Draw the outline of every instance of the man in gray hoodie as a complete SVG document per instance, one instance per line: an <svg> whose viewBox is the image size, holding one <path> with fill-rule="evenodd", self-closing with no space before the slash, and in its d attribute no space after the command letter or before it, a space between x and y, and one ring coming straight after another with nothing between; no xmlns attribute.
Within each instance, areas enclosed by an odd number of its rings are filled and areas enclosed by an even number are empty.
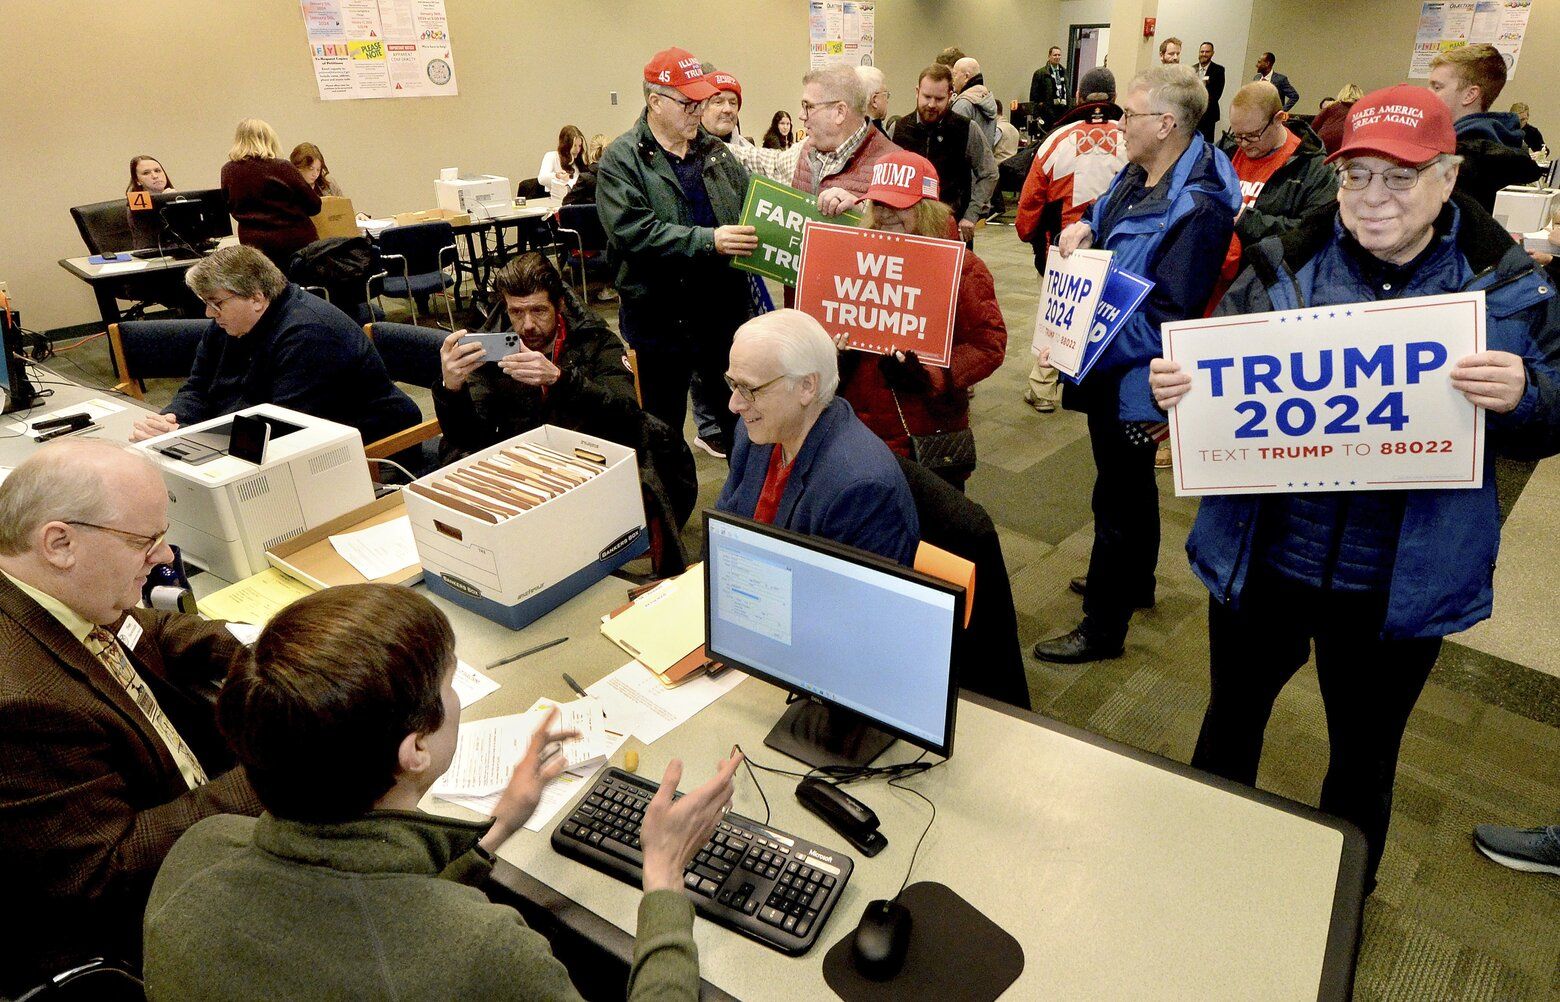
<svg viewBox="0 0 1560 1002"><path fill-rule="evenodd" d="M951 107L954 113L970 120L994 149L998 138L999 104L984 83L980 64L974 58L966 56L958 60L952 68L953 80L953 89L956 95Z"/></svg>

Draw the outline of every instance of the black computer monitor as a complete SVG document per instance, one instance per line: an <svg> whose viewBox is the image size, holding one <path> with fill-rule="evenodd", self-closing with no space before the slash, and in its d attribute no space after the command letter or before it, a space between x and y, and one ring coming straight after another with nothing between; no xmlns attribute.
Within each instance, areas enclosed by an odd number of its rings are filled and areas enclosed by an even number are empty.
<svg viewBox="0 0 1560 1002"><path fill-rule="evenodd" d="M26 374L24 354L24 343L19 326L15 323L13 315L6 309L0 308L0 381L6 390L3 413L29 408L36 402L37 392Z"/></svg>
<svg viewBox="0 0 1560 1002"><path fill-rule="evenodd" d="M869 764L898 737L941 756L951 755L958 690L953 654L954 629L963 619L964 589L860 550L720 512L706 511L706 648L708 657L788 690L799 697L764 740L767 746L813 766Z"/></svg>
<svg viewBox="0 0 1560 1002"><path fill-rule="evenodd" d="M220 188L157 193L152 196L152 208L144 210L132 210L130 214L133 244L136 250L161 249L169 253L181 252L200 254L212 249L221 238L233 233L225 196Z"/></svg>

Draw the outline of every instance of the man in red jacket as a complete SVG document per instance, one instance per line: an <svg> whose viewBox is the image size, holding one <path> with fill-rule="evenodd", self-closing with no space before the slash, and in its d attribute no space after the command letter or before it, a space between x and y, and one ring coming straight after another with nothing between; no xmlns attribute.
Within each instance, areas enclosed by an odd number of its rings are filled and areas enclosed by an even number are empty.
<svg viewBox="0 0 1560 1002"><path fill-rule="evenodd" d="M1035 155L1021 192L1016 225L1019 238L1033 244L1037 271L1043 275L1050 242L1067 226L1078 221L1128 161L1119 123L1122 111L1115 103L1116 87L1112 71L1097 67L1084 74L1078 90L1078 106L1058 121ZM1023 399L1041 413L1053 412L1061 399L1057 370L1035 362Z"/></svg>

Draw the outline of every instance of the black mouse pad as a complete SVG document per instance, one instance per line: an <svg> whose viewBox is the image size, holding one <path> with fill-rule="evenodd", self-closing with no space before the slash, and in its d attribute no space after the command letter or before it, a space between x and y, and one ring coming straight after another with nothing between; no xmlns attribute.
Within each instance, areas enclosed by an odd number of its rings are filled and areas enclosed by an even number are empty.
<svg viewBox="0 0 1560 1002"><path fill-rule="evenodd" d="M999 997L1021 974L1025 956L1019 942L947 886L937 882L920 882L906 887L897 900L911 912L912 922L909 947L900 973L884 981L870 980L855 969L852 953L853 934L842 938L825 956L822 969L828 987L848 1002L886 999L937 1002L988 1002ZM847 916L836 913L835 918L859 919L860 915Z"/></svg>

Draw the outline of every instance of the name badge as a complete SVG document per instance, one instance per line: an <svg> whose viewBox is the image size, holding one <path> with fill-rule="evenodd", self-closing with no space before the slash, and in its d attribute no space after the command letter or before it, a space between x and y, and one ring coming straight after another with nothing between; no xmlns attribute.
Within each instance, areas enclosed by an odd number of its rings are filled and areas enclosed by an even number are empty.
<svg viewBox="0 0 1560 1002"><path fill-rule="evenodd" d="M127 651L133 651L136 645L143 634L144 630L133 616L126 616L117 634L118 639Z"/></svg>

